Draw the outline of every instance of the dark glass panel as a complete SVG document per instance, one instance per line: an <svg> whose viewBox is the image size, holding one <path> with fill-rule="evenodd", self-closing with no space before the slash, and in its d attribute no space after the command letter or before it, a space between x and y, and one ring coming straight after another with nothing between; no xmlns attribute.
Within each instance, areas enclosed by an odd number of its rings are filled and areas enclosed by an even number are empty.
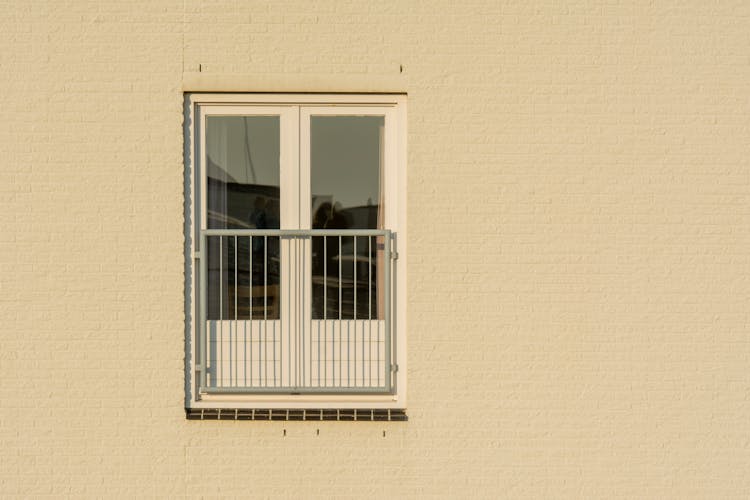
<svg viewBox="0 0 750 500"><path fill-rule="evenodd" d="M311 155L312 229L376 229L382 227L382 206L381 202L384 116L312 116L310 125L311 133ZM312 275L313 289L312 318L317 319L365 319L378 317L378 237L313 237Z"/></svg>
<svg viewBox="0 0 750 500"><path fill-rule="evenodd" d="M206 127L207 223L208 229L278 229L280 225L279 207L280 195L280 120L278 116L208 116ZM224 237L212 236L207 241L208 277L208 319L236 319L262 318L277 319L279 315L279 237Z"/></svg>

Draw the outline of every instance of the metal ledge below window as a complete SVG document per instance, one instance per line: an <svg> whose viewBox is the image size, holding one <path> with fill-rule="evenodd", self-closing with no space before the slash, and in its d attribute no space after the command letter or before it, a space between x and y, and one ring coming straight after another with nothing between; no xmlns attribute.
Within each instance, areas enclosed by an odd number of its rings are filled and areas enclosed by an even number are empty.
<svg viewBox="0 0 750 500"><path fill-rule="evenodd" d="M403 409L212 409L186 408L186 419L191 420L246 420L269 421L407 421L408 417Z"/></svg>

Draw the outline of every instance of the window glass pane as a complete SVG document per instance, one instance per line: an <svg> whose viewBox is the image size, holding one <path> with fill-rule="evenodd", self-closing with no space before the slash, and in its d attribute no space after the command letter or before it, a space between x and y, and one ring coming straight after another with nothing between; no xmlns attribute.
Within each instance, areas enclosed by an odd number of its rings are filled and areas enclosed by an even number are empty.
<svg viewBox="0 0 750 500"><path fill-rule="evenodd" d="M381 186L382 142L382 131L384 124L384 116L311 116L311 162L312 228L379 228L379 214Z"/></svg>
<svg viewBox="0 0 750 500"><path fill-rule="evenodd" d="M312 229L382 229L383 138L384 116L312 116L310 125ZM377 263L382 255L382 238L370 237L313 237L313 319L377 319L379 312L378 284L380 280Z"/></svg>
<svg viewBox="0 0 750 500"><path fill-rule="evenodd" d="M278 116L208 116L206 134L208 229L247 228L279 228L280 121Z"/></svg>
<svg viewBox="0 0 750 500"><path fill-rule="evenodd" d="M280 118L276 116L208 116L206 122L207 225L209 229L276 229L280 227L279 208L280 188ZM208 274L208 319L278 318L279 252L279 237L225 237L211 236L207 242Z"/></svg>

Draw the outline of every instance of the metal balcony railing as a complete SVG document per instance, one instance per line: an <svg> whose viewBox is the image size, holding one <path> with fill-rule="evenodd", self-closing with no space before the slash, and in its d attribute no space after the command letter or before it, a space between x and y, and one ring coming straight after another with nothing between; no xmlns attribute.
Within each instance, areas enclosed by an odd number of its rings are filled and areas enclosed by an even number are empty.
<svg viewBox="0 0 750 500"><path fill-rule="evenodd" d="M199 252L197 353L196 374L200 393L293 394L337 393L360 394L393 392L395 346L392 328L392 258L392 233L387 230L255 230L215 229L201 231Z"/></svg>

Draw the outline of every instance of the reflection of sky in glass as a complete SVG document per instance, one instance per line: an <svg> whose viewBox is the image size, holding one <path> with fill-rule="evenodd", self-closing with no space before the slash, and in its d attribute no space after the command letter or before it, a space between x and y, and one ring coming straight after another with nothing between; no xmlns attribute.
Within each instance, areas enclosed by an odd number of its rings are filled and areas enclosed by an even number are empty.
<svg viewBox="0 0 750 500"><path fill-rule="evenodd" d="M207 167L208 228L279 228L280 144L280 120L278 116L208 116L206 133Z"/></svg>
<svg viewBox="0 0 750 500"><path fill-rule="evenodd" d="M207 116L206 145L209 162L208 176L224 180L221 170L228 174L230 183L253 184L279 186L280 126L279 116Z"/></svg>
<svg viewBox="0 0 750 500"><path fill-rule="evenodd" d="M252 218L253 213L263 209L262 205L272 198L278 203L280 180L280 116L208 116L206 133L207 173L209 180L209 209L214 215L211 227L261 227ZM310 146L312 210L313 216L322 203L338 204L338 210L370 206L370 210L351 211L349 224L361 227L375 227L380 199L381 137L385 118L381 116L312 116L310 126ZM220 212L226 216L216 216Z"/></svg>
<svg viewBox="0 0 750 500"><path fill-rule="evenodd" d="M321 197L328 201L340 204L344 208L379 204L380 165L381 161L380 136L384 120L383 116L312 116L311 121L311 190L313 197Z"/></svg>

